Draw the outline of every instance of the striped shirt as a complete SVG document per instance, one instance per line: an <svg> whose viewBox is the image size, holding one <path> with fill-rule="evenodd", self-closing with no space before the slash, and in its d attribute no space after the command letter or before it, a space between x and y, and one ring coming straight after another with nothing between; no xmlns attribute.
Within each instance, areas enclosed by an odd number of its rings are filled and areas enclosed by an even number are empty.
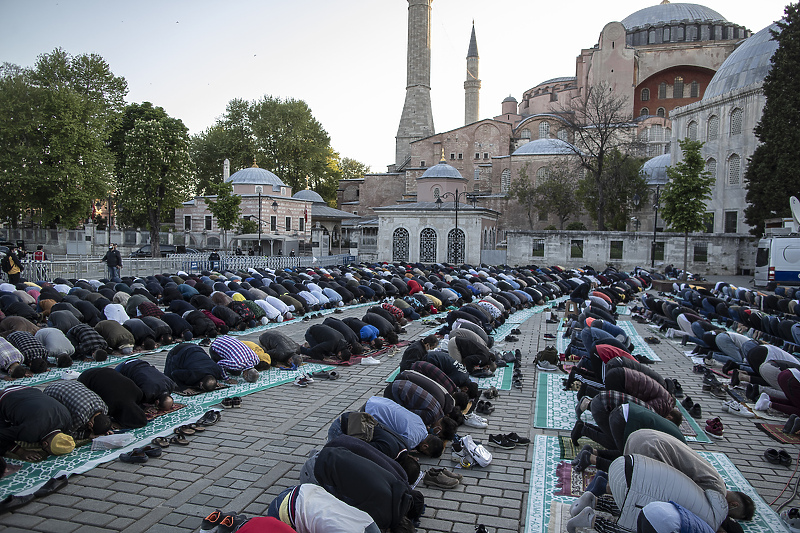
<svg viewBox="0 0 800 533"><path fill-rule="evenodd" d="M6 338L24 357L29 363L32 359L41 358L47 358L49 352L42 342L29 332L23 331L15 331L8 334Z"/></svg>
<svg viewBox="0 0 800 533"><path fill-rule="evenodd" d="M254 367L261 361L256 353L242 342L231 336L224 335L218 337L211 343L210 348L221 359L216 363L223 369L223 379L227 379L226 370L241 371Z"/></svg>
<svg viewBox="0 0 800 533"><path fill-rule="evenodd" d="M23 354L12 344L4 338L0 337L0 369L7 371L10 365L14 363L23 363L24 358Z"/></svg>
<svg viewBox="0 0 800 533"><path fill-rule="evenodd" d="M392 385L391 391L395 401L413 413L421 417L425 425L429 427L438 420L444 417L444 413L441 405L435 398L435 397L422 388L408 380L395 380Z"/></svg>
<svg viewBox="0 0 800 533"><path fill-rule="evenodd" d="M90 432L86 425L96 413L108 414L108 407L98 394L91 390L78 380L60 380L50 384L43 390L44 394L53 398L66 407L70 413L72 424L68 433L78 438L87 438Z"/></svg>

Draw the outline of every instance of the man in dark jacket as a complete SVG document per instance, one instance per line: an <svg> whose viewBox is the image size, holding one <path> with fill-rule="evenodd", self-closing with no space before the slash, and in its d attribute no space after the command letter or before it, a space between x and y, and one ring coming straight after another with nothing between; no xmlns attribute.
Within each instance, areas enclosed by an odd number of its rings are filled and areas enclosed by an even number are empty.
<svg viewBox="0 0 800 533"><path fill-rule="evenodd" d="M161 410L167 410L173 407L174 401L170 394L178 388L174 381L149 363L139 359L133 359L124 362L116 367L117 371L134 382L142 391L143 395L142 403L152 404Z"/></svg>
<svg viewBox="0 0 800 533"><path fill-rule="evenodd" d="M294 356L300 354L300 345L286 335L275 330L266 330L259 338L259 342L264 349L270 356L272 362L279 362L283 363L287 362Z"/></svg>
<svg viewBox="0 0 800 533"><path fill-rule="evenodd" d="M301 347L301 353L308 355L314 359L319 360L326 358L336 358L346 362L350 359L351 354L344 336L336 330L328 326L321 324L317 324L309 327L305 334L305 338L309 347Z"/></svg>
<svg viewBox="0 0 800 533"><path fill-rule="evenodd" d="M175 382L179 387L198 387L206 391L210 391L216 389L217 381L222 379L222 370L201 347L190 343L181 343L170 350L165 359L164 374Z"/></svg>
<svg viewBox="0 0 800 533"><path fill-rule="evenodd" d="M404 352L400 364L400 370L402 371L410 369L413 364L418 361L425 361L429 351L434 349L439 344L439 339L434 335L429 335L423 339L418 339L411 342Z"/></svg>
<svg viewBox="0 0 800 533"><path fill-rule="evenodd" d="M95 392L108 406L108 414L124 427L133 428L143 428L147 423L146 415L140 406L143 398L142 390L131 380L110 367L101 367L99 368L91 368L82 372L78 379L89 389Z"/></svg>
<svg viewBox="0 0 800 533"><path fill-rule="evenodd" d="M107 264L109 279L119 278L122 265L122 260L120 252L117 249L117 245L113 242L109 247L109 249L101 260Z"/></svg>
<svg viewBox="0 0 800 533"><path fill-rule="evenodd" d="M24 460L39 460L44 458L40 453L19 447L15 442L40 443L46 454L62 455L71 452L74 447L74 441L64 433L70 429L72 421L69 410L57 400L46 395L39 389L20 386L10 386L0 392L0 456L10 451Z"/></svg>
<svg viewBox="0 0 800 533"><path fill-rule="evenodd" d="M323 325L333 328L343 335L348 345L350 352L355 355L363 354L364 348L358 335L346 324L340 320L332 317L328 317L323 321Z"/></svg>

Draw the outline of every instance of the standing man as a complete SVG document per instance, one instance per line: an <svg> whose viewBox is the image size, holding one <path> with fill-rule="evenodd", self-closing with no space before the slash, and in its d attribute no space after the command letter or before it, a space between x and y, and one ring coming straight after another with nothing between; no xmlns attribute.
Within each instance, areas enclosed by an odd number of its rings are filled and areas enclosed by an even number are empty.
<svg viewBox="0 0 800 533"><path fill-rule="evenodd" d="M2 261L2 270L7 273L9 283L15 285L19 283L22 270L24 268L20 259L17 253L17 249L16 245L10 245L7 254Z"/></svg>
<svg viewBox="0 0 800 533"><path fill-rule="evenodd" d="M216 270L219 267L221 259L219 253L214 249L209 256L208 260L210 265L209 269L212 271Z"/></svg>
<svg viewBox="0 0 800 533"><path fill-rule="evenodd" d="M117 243L111 243L109 249L101 261L106 262L108 270L109 279L119 278L122 265L122 260L120 252L117 249Z"/></svg>

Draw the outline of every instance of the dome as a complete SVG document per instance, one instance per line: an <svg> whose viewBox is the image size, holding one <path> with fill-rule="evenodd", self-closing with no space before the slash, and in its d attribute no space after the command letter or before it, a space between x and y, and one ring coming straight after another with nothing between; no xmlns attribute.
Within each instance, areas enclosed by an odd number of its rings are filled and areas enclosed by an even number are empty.
<svg viewBox="0 0 800 533"><path fill-rule="evenodd" d="M457 169L443 161L441 161L437 164L427 169L419 179L428 178L439 178L460 179L464 179L463 177Z"/></svg>
<svg viewBox="0 0 800 533"><path fill-rule="evenodd" d="M560 155L575 154L576 151L572 145L562 140L549 138L550 139L539 139L526 143L515 151L512 155Z"/></svg>
<svg viewBox="0 0 800 533"><path fill-rule="evenodd" d="M308 189L298 191L291 197L301 200L309 201L313 203L326 203L322 197L315 191Z"/></svg>
<svg viewBox="0 0 800 533"><path fill-rule="evenodd" d="M251 185L287 186L278 176L268 170L257 167L250 167L235 172L227 181L235 185L245 184Z"/></svg>
<svg viewBox="0 0 800 533"><path fill-rule="evenodd" d="M723 63L710 82L703 96L703 101L763 81L771 67L771 58L778 47L778 42L772 39L771 30L779 31L778 24L772 24L753 35L743 42Z"/></svg>
<svg viewBox="0 0 800 533"><path fill-rule="evenodd" d="M504 99L502 103L510 102L517 103L517 99L510 95Z"/></svg>
<svg viewBox="0 0 800 533"><path fill-rule="evenodd" d="M621 22L628 32L640 28L677 21L686 22L694 22L727 21L724 17L717 12L702 5L685 3L664 3L641 9L625 18Z"/></svg>
<svg viewBox="0 0 800 533"><path fill-rule="evenodd" d="M654 157L644 163L639 173L645 177L648 185L665 185L669 180L666 171L671 162L671 154L666 154Z"/></svg>

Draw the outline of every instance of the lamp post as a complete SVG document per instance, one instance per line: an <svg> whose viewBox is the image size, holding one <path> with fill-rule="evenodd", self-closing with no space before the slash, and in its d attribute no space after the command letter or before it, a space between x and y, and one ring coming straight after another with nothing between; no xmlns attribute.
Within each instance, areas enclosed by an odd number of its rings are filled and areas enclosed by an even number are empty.
<svg viewBox="0 0 800 533"><path fill-rule="evenodd" d="M276 200L273 200L272 204L271 205L273 212L277 213L278 208L278 204ZM271 255L273 255L274 251L273 247L274 243L274 239L270 239L271 247L270 245L271 251ZM275 229L275 233L277 233L277 215L274 215L276 220ZM272 225L271 223L270 230L271 231L273 231Z"/></svg>
<svg viewBox="0 0 800 533"><path fill-rule="evenodd" d="M638 211L638 207L641 201L641 196L637 193L635 193L632 199L634 207L634 211ZM634 228L634 232L638 232L639 226L640 226L640 222L637 216L635 216L630 218L635 224Z"/></svg>
<svg viewBox="0 0 800 533"><path fill-rule="evenodd" d="M263 256L262 249L261 235L262 215L261 209L262 207L262 187L257 185L256 190L258 194L258 254Z"/></svg>
<svg viewBox="0 0 800 533"><path fill-rule="evenodd" d="M445 192L439 195L435 202L437 209L441 209L443 203L442 198L453 198L455 211L455 220L456 238L458 234L458 223L459 201L462 197L467 201L473 204L473 208L477 202L477 198L467 191L459 192L457 188L454 192ZM464 242L464 248L466 248L466 242Z"/></svg>
<svg viewBox="0 0 800 533"><path fill-rule="evenodd" d="M654 210L654 222L653 237L651 255L651 270L654 269L656 247L657 229L657 224L658 212L660 197L660 185L657 185L653 208Z"/></svg>

